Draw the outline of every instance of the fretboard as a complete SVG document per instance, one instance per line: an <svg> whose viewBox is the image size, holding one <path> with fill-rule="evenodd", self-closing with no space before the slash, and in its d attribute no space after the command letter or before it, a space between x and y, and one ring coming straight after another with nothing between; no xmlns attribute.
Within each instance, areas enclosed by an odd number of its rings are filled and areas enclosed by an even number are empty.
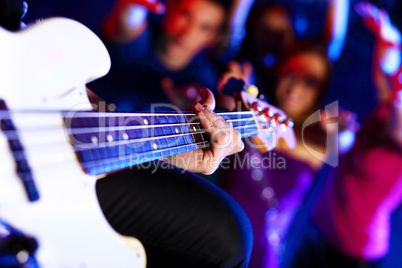
<svg viewBox="0 0 402 268"><path fill-rule="evenodd" d="M182 113L134 114L112 113L79 112L71 116L65 116L66 129L74 148L78 155L83 168L88 174L97 175L108 173L162 158L200 149L206 148L210 145L208 137L193 113ZM218 113L230 124L241 133L242 138L258 135L258 128L255 122L254 112L248 111L246 112L230 112Z"/></svg>

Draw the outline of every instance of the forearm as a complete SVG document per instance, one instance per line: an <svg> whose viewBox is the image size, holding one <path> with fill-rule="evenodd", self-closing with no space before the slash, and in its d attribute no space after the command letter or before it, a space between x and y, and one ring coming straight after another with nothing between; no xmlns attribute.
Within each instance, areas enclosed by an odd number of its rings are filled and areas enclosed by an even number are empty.
<svg viewBox="0 0 402 268"><path fill-rule="evenodd" d="M346 38L348 22L349 14L349 0L329 0L325 32L325 38L328 45L328 56L332 61L336 61L339 57L343 49L344 43Z"/></svg>

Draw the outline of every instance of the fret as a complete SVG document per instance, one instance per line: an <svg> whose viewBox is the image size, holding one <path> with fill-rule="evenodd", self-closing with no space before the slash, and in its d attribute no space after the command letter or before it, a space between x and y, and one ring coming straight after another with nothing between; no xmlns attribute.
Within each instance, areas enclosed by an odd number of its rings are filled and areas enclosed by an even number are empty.
<svg viewBox="0 0 402 268"><path fill-rule="evenodd" d="M92 156L92 152L89 150L87 150L79 154L79 157L81 161L85 162L89 161L87 162L95 160Z"/></svg>
<svg viewBox="0 0 402 268"><path fill-rule="evenodd" d="M191 134L193 144L194 143L204 142L205 141L203 135L203 133L198 133L203 131L201 128L201 126L199 122L198 124L194 124L190 126L189 130ZM191 145L196 149L198 149L201 148L197 145ZM197 117L193 116L190 121L192 122L197 119L195 118ZM196 134L192 134L195 132L197 132Z"/></svg>
<svg viewBox="0 0 402 268"><path fill-rule="evenodd" d="M148 127L147 128L146 128L143 129L145 133L146 136L143 138L152 138L156 136L156 134L155 127L149 127L150 126L155 126L155 117L149 116L143 116L141 119L143 125ZM150 158L158 157L158 155L156 155L154 156L152 151L155 150L154 147L157 146L155 140L151 140L153 141L145 141L145 152L151 152L149 153L153 156Z"/></svg>
<svg viewBox="0 0 402 268"><path fill-rule="evenodd" d="M115 141L116 137L114 129L116 126L115 127L116 122L110 122L111 126L112 124L111 130L107 133L106 134L106 140L108 144L110 144ZM107 146L105 151L106 151L108 159L109 158L114 156L114 147L112 146Z"/></svg>
<svg viewBox="0 0 402 268"><path fill-rule="evenodd" d="M159 139L160 149L166 149L168 147L168 143L167 138L163 138L165 139ZM157 116L157 117L159 124L163 124L168 123L168 121L166 117L162 116ZM171 155L170 154L169 151L164 150L162 153L163 157L167 157ZM161 127L162 135L165 136L166 136L166 134L163 127Z"/></svg>
<svg viewBox="0 0 402 268"><path fill-rule="evenodd" d="M133 129L131 130L127 130L127 133L129 137L129 139L135 139L140 138L140 134L138 130L137 129Z"/></svg>
<svg viewBox="0 0 402 268"><path fill-rule="evenodd" d="M177 136L176 138L177 142L177 145L182 146L187 144L186 136ZM183 153L188 151L187 145L179 148L179 153ZM177 117L176 115L176 119L181 123L186 123L185 120L186 119L182 116ZM185 129L186 126L179 125L178 127L179 129L179 133L183 134L186 131L183 131L183 127Z"/></svg>
<svg viewBox="0 0 402 268"><path fill-rule="evenodd" d="M90 135L86 134L77 134L79 135L74 135L74 139L75 139L74 143L85 143L83 144L91 143L91 139Z"/></svg>
<svg viewBox="0 0 402 268"><path fill-rule="evenodd" d="M189 151L192 151L198 149L196 145L194 145L195 142L193 137L192 134L188 135L185 135L184 138L187 145L186 149ZM185 121L186 124L181 126L182 132L183 133L191 133L191 131L189 124L191 120L188 119L190 118L186 115L184 115L182 116Z"/></svg>
<svg viewBox="0 0 402 268"><path fill-rule="evenodd" d="M173 131L172 126L167 126L169 127L162 127L164 133L167 135L173 134Z"/></svg>
<svg viewBox="0 0 402 268"><path fill-rule="evenodd" d="M155 127L153 128L156 136L160 136L164 135L164 131L162 127Z"/></svg>
<svg viewBox="0 0 402 268"><path fill-rule="evenodd" d="M174 123L178 123L178 121L176 115L172 116L167 116L168 120L170 124ZM175 126L170 126L172 131L172 134L177 134L181 133L181 131L177 125ZM175 135L174 140L175 140L174 144L175 146L179 146L179 140ZM178 151L176 152L181 153L179 149L176 150ZM176 151L175 149L174 151Z"/></svg>
<svg viewBox="0 0 402 268"><path fill-rule="evenodd" d="M203 133L195 133L197 134L192 134L193 138L194 141L198 143L198 142L202 142L206 141L204 137ZM201 126L202 125L195 125L193 131L194 132L200 132L202 131Z"/></svg>
<svg viewBox="0 0 402 268"><path fill-rule="evenodd" d="M151 143L152 151L155 155L153 156L158 159L162 158L162 156L161 152L155 152L160 149L161 149L159 145L159 139L157 139L152 142Z"/></svg>
<svg viewBox="0 0 402 268"><path fill-rule="evenodd" d="M101 148L97 150L100 152L102 159L109 159L110 157L108 150L108 147L104 148Z"/></svg>
<svg viewBox="0 0 402 268"><path fill-rule="evenodd" d="M188 119L187 121L187 116L179 113L180 114L175 115L176 119L178 123L187 123Z"/></svg>
<svg viewBox="0 0 402 268"><path fill-rule="evenodd" d="M196 130L195 125L191 125L190 127L188 126L187 125L188 133L191 133L190 135L186 135L188 143L189 143L188 147L190 151L197 150L199 147L195 144L196 142L194 135L193 133L192 135L192 131L193 132L195 128Z"/></svg>
<svg viewBox="0 0 402 268"><path fill-rule="evenodd" d="M131 117L127 117L124 121L124 125L127 126L133 126L138 125L140 124L137 117L135 117L129 116Z"/></svg>
<svg viewBox="0 0 402 268"><path fill-rule="evenodd" d="M93 158L96 160L101 160L102 158L101 154L99 150L91 150L92 153L93 151Z"/></svg>
<svg viewBox="0 0 402 268"><path fill-rule="evenodd" d="M169 122L169 121L166 115L162 115L160 116L156 116L159 122L159 124L168 124Z"/></svg>
<svg viewBox="0 0 402 268"><path fill-rule="evenodd" d="M178 146L176 137L172 137L174 138L167 138L168 145L169 147ZM169 115L165 117L170 125L171 124L178 123L177 122L177 120L175 116ZM169 126L164 129L165 133L171 134L175 134L176 131L173 129L172 125ZM169 152L172 155L179 154L179 150L177 149L170 149Z"/></svg>
<svg viewBox="0 0 402 268"><path fill-rule="evenodd" d="M170 115L166 116L168 120L168 123L171 124L178 123L177 119L175 114Z"/></svg>

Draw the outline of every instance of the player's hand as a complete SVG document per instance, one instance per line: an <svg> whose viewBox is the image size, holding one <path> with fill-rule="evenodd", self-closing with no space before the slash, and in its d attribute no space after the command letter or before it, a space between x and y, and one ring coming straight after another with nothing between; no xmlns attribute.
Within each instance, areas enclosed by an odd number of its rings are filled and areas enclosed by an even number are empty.
<svg viewBox="0 0 402 268"><path fill-rule="evenodd" d="M181 168L191 172L201 173L208 175L213 173L219 166L221 162L226 156L242 151L244 147L244 143L241 139L241 134L224 120L224 119L213 112L215 101L212 92L205 88L200 90L200 94L202 98L201 103L197 103L194 105L194 109L201 125L210 139L210 147L205 149L200 149L163 159L163 161L168 162Z"/></svg>
<svg viewBox="0 0 402 268"><path fill-rule="evenodd" d="M253 72L253 68L251 63L247 62L241 63L235 61L231 61L227 66L228 70L222 75L218 84L218 89L221 90L231 77L241 80L243 80L246 84L250 84L250 80L252 76Z"/></svg>
<svg viewBox="0 0 402 268"><path fill-rule="evenodd" d="M222 94L222 90L231 77L239 80L243 80L247 85L249 84L253 73L253 68L251 63L247 62L241 63L235 61L231 61L227 66L228 70L221 76L218 85L218 89L220 93L218 99L218 107L231 111L236 108L236 104L235 99L231 96L224 94Z"/></svg>
<svg viewBox="0 0 402 268"><path fill-rule="evenodd" d="M336 107L335 109L330 111L324 110L321 111L321 118L320 122L321 128L325 131L332 133L336 131L342 132L343 131L351 131L355 133L360 130L360 125L357 119L358 119L357 114L345 109L341 107Z"/></svg>

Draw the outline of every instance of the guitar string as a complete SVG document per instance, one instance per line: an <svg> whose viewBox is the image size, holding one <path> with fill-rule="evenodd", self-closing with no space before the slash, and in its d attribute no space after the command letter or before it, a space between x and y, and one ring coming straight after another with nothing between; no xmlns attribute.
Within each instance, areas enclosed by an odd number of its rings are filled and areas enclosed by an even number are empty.
<svg viewBox="0 0 402 268"><path fill-rule="evenodd" d="M204 131L200 132L191 132L182 134L161 136L157 136L149 138L140 138L120 141L108 142L103 142L95 144L93 143L86 143L78 145L72 145L74 152L93 151L102 148L106 148L115 149L111 147L115 147L127 145L128 146L136 144L136 143L143 146L146 142L153 141L156 143L160 144L160 141L166 141L167 149L173 149L172 145L177 143L176 138L174 143L169 142L165 139L170 138L175 138L179 137L183 138L183 142L187 140L183 136L188 136L196 134L203 134L206 132ZM24 160L24 150L15 150L13 152L17 161L20 160ZM258 130L256 129L250 132L246 132L241 134L243 136L256 133L256 131L258 135ZM29 148L32 152L35 148L35 144L31 143ZM141 153L151 153L156 151L156 149L145 152L139 152ZM197 142L186 143L186 146L191 146ZM56 144L46 143L47 146L55 145ZM193 140L195 140L193 136L191 136ZM42 149L43 146L40 147L39 149ZM263 129L260 133L264 132ZM151 148L151 145L148 146ZM134 153L138 154L138 152Z"/></svg>
<svg viewBox="0 0 402 268"><path fill-rule="evenodd" d="M30 114L34 113L47 115L56 113L65 116L72 115L68 118L97 118L101 117L106 118L114 117L118 118L131 117L146 117L169 116L189 116L193 117L197 115L193 112L187 113L178 113L180 112L174 113L169 112L163 113L132 113L110 112L89 112L69 111L71 112L65 111L37 111L31 110L33 111L27 110L0 110L0 118L5 119L12 119L9 114ZM230 115L259 115L254 111L241 111L239 112L213 112L216 114L221 116Z"/></svg>
<svg viewBox="0 0 402 268"><path fill-rule="evenodd" d="M14 151L10 152L14 154L16 161L23 160L25 160L25 152L21 150L16 150ZM266 132L266 130L260 130L256 129L255 131L246 132L241 134L243 139L247 138L254 135L258 135L260 133ZM132 153L135 154L146 154L154 152L152 149L151 151L136 153L138 152ZM76 146L73 145L72 148L74 152L79 152L83 150L77 150ZM53 149L54 149L56 144L49 144L48 148ZM35 147L31 146L30 147L30 152L33 152L35 149ZM96 147L94 148L86 148L86 150L94 150L99 149ZM189 143L191 144L179 145L182 146L190 146L196 143ZM165 150L174 149L174 147L168 147L164 149L161 150ZM39 147L39 146L36 148L43 151L43 146ZM188 135L191 133L187 134ZM49 145L54 145L52 146Z"/></svg>
<svg viewBox="0 0 402 268"><path fill-rule="evenodd" d="M35 170L37 170L43 166L40 165L36 165L32 166L34 172L35 174ZM253 135L256 133L254 132L247 132L249 133L245 133L242 135ZM21 158L19 159L26 160L25 155L21 152L20 156L24 156L25 157ZM123 168L119 168L115 170L112 171L116 171L128 168L129 166ZM74 161L78 163L81 166L82 164L83 163L79 163L79 161L75 158L74 157ZM147 154L152 153L151 151L149 152L139 153L142 154ZM27 172L20 172L21 175L27 174ZM174 150L174 148L167 148L163 150L170 150L170 149ZM49 166L49 164L47 161L46 166ZM190 146L188 145L182 145L183 147L186 146ZM109 172L106 172L102 174L106 174ZM55 163L58 164L63 164L61 163ZM258 131L257 129L257 133L258 135ZM182 153L179 153L176 155L180 154ZM83 169L85 168L83 167L82 167ZM93 174L88 174L91 175ZM248 137L250 136L246 136ZM104 160L106 160L105 158ZM154 160L156 160L155 158ZM108 164L107 162L106 164ZM133 166L135 166L134 164Z"/></svg>
<svg viewBox="0 0 402 268"><path fill-rule="evenodd" d="M85 134L96 133L100 131L104 132L109 131L132 130L146 129L162 127L172 127L189 126L200 125L200 122L192 122L190 123L176 123L160 124L146 125L148 124L140 125L135 125L121 126L117 125L111 126L99 126L83 127L79 128L69 127L65 128L68 132L68 134L76 135L77 134ZM243 118L241 119L235 119L225 120L229 123L238 122L249 121L254 123L254 118ZM19 128L19 129L15 131L28 131L49 130L53 130L48 128L38 129L39 128L30 129L28 128L24 129ZM8 131L2 131L6 133Z"/></svg>
<svg viewBox="0 0 402 268"><path fill-rule="evenodd" d="M66 134L71 135L77 135L81 134L82 135L94 133L103 133L115 131L126 130L131 130L148 129L161 127L170 127L175 128L179 127L178 130L182 126L190 127L191 126L195 127L196 126L200 127L201 125L198 121L193 123L184 123L162 124L146 125L130 126L118 127L120 126L103 127L99 127L93 126L95 127L79 128L64 128ZM20 128L16 130L10 130L0 131L7 136L9 140L19 140L18 134L22 133L26 133L30 132L30 134L36 132L42 131L46 131L59 130L59 128L39 128L29 129L30 128L23 129ZM244 119L231 119L230 123L234 124L239 122L248 121L251 123L243 126L256 126L254 118L248 118L248 120L244 120ZM175 134L180 134L179 132ZM239 126L233 127L235 128Z"/></svg>
<svg viewBox="0 0 402 268"><path fill-rule="evenodd" d="M196 113L192 112L169 112L163 113L165 112L147 113L132 113L110 112L85 112L73 111L69 112L63 111L63 115L73 114L74 116L72 117L94 118L95 116L95 118L99 117L99 114L104 115L106 115L103 117L135 117L148 116L152 117L157 116L196 116ZM255 111L251 111L225 112L219 111L214 113L221 116L226 115L245 115L249 114L251 115L255 115L256 113ZM92 116L87 116L90 115Z"/></svg>
<svg viewBox="0 0 402 268"><path fill-rule="evenodd" d="M89 147L89 145L93 145L94 147L85 148L85 147L80 148L79 149L77 145L72 145L74 152L79 152L99 149L100 148L114 147L123 145L127 145L128 146L132 145L138 141L138 139L131 139L133 140L124 141L128 143L116 145L110 145L110 142L106 142L102 143L99 147L99 144L87 144ZM24 151L22 150L14 150L16 151L12 151L15 155L16 156L16 160L24 160ZM257 128L255 131L251 131L240 134L243 136L247 136L248 137L243 137L241 138L245 138L249 137L248 135L256 133L262 133L266 131L264 130L259 131ZM36 148L35 149L35 144L30 144L31 146L29 147L30 151L34 151ZM186 134L181 134L180 136L182 137L186 135L191 135L195 133L188 133ZM159 140L166 139L161 137L156 137L159 145ZM149 141L148 139L142 138L144 143ZM140 152L143 153L151 153L154 151L152 150L145 152ZM51 143L46 145L50 146L53 145L52 147L56 145L56 143L53 144ZM43 146L37 147L39 149L43 149ZM188 143L190 144L185 145L189 146L195 143ZM174 148L172 147L168 147L165 149ZM169 146L169 144L167 141L167 145ZM183 140L185 140L184 137ZM174 143L177 144L177 142ZM151 139L154 140L156 139Z"/></svg>

